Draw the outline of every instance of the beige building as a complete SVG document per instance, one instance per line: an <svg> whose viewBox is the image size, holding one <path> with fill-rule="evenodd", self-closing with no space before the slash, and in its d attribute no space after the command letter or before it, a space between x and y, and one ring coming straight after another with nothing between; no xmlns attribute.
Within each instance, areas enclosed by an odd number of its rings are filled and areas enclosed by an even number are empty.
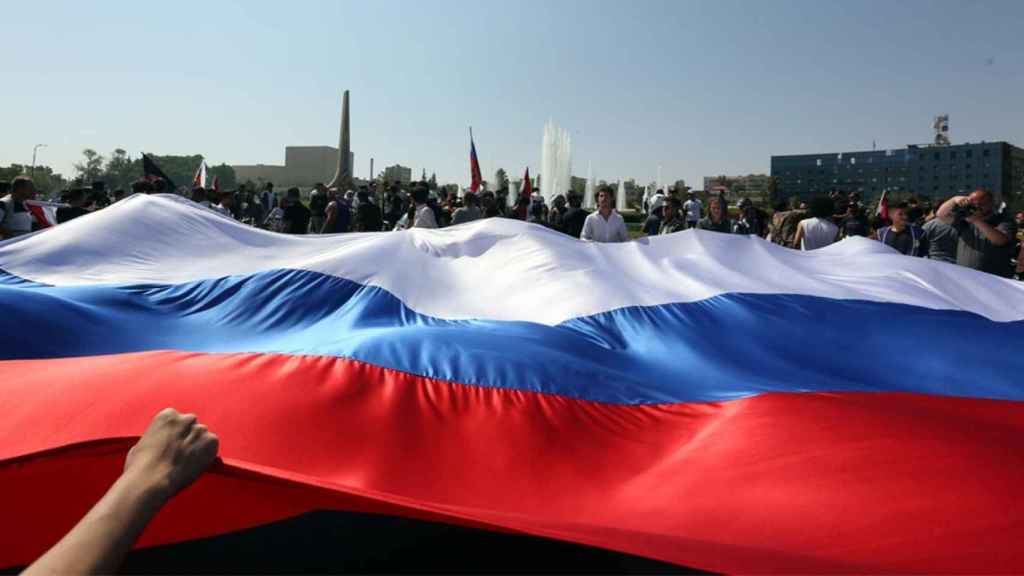
<svg viewBox="0 0 1024 576"><path fill-rule="evenodd" d="M286 188L294 186L302 188L310 188L319 182L328 183L335 176L339 152L337 148L326 146L287 146L285 150L285 165L232 165L239 183L249 180L259 183L272 182L276 188ZM354 155L350 153L350 165L354 166Z"/></svg>
<svg viewBox="0 0 1024 576"><path fill-rule="evenodd" d="M727 199L731 202L743 198L748 198L757 203L770 203L770 185L771 177L763 174L752 174L744 176L726 176L726 184L720 183L720 176L704 178L704 189L709 194L725 193Z"/></svg>
<svg viewBox="0 0 1024 576"><path fill-rule="evenodd" d="M388 183L393 183L397 181L403 184L410 184L412 175L411 168L406 167L396 164L396 165L385 168L383 175L383 180Z"/></svg>

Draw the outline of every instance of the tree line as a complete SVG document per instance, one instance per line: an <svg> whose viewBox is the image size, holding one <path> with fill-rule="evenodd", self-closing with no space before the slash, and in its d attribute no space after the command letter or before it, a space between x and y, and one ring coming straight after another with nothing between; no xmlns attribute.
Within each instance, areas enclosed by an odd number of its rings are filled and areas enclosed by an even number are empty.
<svg viewBox="0 0 1024 576"><path fill-rule="evenodd" d="M107 157L88 147L83 152L81 161L74 164L75 174L70 180L47 166L36 166L33 170L29 165L13 164L6 167L0 166L0 181L9 181L19 175L31 175L38 190L46 196L74 186L86 186L101 180L109 190L124 189L129 191L131 183L143 177L142 156L132 157L124 149L116 148ZM150 155L165 174L177 185L191 186L195 173L204 157L200 155ZM231 166L223 164L207 167L207 180L210 184L216 175L222 190L236 188L237 182L235 173Z"/></svg>

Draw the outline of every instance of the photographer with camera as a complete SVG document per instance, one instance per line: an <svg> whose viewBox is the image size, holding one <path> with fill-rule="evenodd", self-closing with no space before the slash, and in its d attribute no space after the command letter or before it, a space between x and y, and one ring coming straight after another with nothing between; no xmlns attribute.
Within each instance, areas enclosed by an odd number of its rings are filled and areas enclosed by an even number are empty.
<svg viewBox="0 0 1024 576"><path fill-rule="evenodd" d="M1008 278L1012 273L1011 263L1013 244L1013 239L1016 235L1016 226L1013 221L994 211L995 202L991 191L979 189L967 196L955 196L944 203L937 212L937 218L957 229L959 235L957 247L957 264Z"/></svg>

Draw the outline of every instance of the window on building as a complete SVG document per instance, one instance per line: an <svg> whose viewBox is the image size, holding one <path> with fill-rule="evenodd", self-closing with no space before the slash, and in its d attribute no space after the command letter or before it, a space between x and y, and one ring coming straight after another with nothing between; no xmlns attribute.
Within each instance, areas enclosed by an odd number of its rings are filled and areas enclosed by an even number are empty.
<svg viewBox="0 0 1024 576"><path fill-rule="evenodd" d="M933 155L933 159L936 161L939 161L940 159L940 154L939 152L935 152Z"/></svg>
<svg viewBox="0 0 1024 576"><path fill-rule="evenodd" d="M851 157L850 159L850 163L851 165L855 165L856 163L856 157Z"/></svg>
<svg viewBox="0 0 1024 576"><path fill-rule="evenodd" d="M965 152L965 156L968 160L969 159L973 157L973 150L968 150Z"/></svg>
<svg viewBox="0 0 1024 576"><path fill-rule="evenodd" d="M816 165L819 167L823 166L822 165L822 158L821 160L820 158L816 160Z"/></svg>
<svg viewBox="0 0 1024 576"><path fill-rule="evenodd" d="M988 149L983 149L982 154L983 157L989 157L990 155L990 150Z"/></svg>
<svg viewBox="0 0 1024 576"><path fill-rule="evenodd" d="M955 160L957 157L957 152L955 151L950 151L950 160Z"/></svg>

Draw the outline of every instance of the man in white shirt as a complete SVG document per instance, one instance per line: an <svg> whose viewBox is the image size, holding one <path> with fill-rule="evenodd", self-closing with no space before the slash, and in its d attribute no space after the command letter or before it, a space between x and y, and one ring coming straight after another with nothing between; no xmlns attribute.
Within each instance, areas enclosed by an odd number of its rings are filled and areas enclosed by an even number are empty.
<svg viewBox="0 0 1024 576"><path fill-rule="evenodd" d="M690 191L688 194L688 199L683 205L683 209L688 228L695 228L700 220L702 219L703 206L701 201L696 197L694 192Z"/></svg>
<svg viewBox="0 0 1024 576"><path fill-rule="evenodd" d="M33 219L24 202L34 196L35 190L33 181L28 176L18 176L12 180L9 194L0 199L0 207L3 211L0 215L0 235L6 239L30 233L32 228Z"/></svg>
<svg viewBox="0 0 1024 576"><path fill-rule="evenodd" d="M832 221L832 214L835 209L833 200L827 196L813 199L809 205L811 217L800 221L797 228L794 245L805 251L818 249L829 245L837 241L839 234L839 229Z"/></svg>
<svg viewBox="0 0 1024 576"><path fill-rule="evenodd" d="M234 218L233 209L234 201L233 192L228 191L221 194L220 203L216 205L211 206L211 208L224 215L230 218Z"/></svg>
<svg viewBox="0 0 1024 576"><path fill-rule="evenodd" d="M415 216L412 228L438 228L434 212L428 203L429 195L429 190L424 186L417 185L412 194L415 205Z"/></svg>
<svg viewBox="0 0 1024 576"><path fill-rule="evenodd" d="M610 188L602 188L598 194L597 200L598 210L587 217L580 236L582 240L598 242L625 242L630 239L623 218L617 212L612 209L612 192Z"/></svg>
<svg viewBox="0 0 1024 576"><path fill-rule="evenodd" d="M273 190L273 185L271 182L267 182L265 186L264 190L260 196L260 200L263 207L263 212L266 214L278 206L277 198Z"/></svg>

